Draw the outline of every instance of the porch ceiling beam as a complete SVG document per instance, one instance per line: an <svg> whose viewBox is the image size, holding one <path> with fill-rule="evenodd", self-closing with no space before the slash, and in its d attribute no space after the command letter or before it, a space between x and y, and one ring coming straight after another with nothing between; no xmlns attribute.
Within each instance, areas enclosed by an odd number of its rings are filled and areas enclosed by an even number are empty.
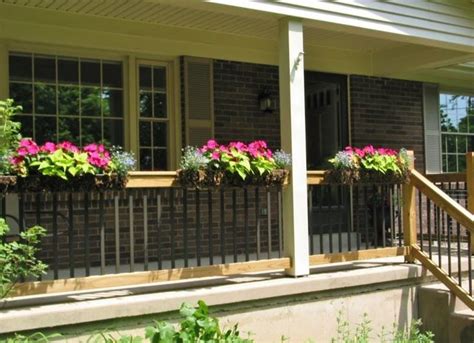
<svg viewBox="0 0 474 343"><path fill-rule="evenodd" d="M469 26L459 25L454 16L450 22L438 22L430 19L428 10L423 18L415 18L406 15L377 10L370 7L366 8L356 8L347 4L322 1L294 0L288 1L213 0L207 0L211 3L230 6L300 18L305 20L305 25L331 29L354 33L359 33L370 36L385 38L412 43L450 49L472 53L474 44L473 29L474 31L472 18L464 18L462 23L468 21Z"/></svg>
<svg viewBox="0 0 474 343"><path fill-rule="evenodd" d="M305 118L304 56L303 43L303 23L298 20L285 18L280 20L279 33L279 79L280 101L280 119L282 148L292 154L292 167L289 185L283 189L283 212L284 242L285 256L292 259L292 267L286 270L288 274L294 276L304 276L309 274L309 256L308 224L306 155Z"/></svg>
<svg viewBox="0 0 474 343"><path fill-rule="evenodd" d="M412 72L417 70L426 69L433 69L466 62L474 59L474 53L467 54L457 51L428 47L410 45L392 49L388 49L373 53L373 74L380 76L397 76L402 73Z"/></svg>

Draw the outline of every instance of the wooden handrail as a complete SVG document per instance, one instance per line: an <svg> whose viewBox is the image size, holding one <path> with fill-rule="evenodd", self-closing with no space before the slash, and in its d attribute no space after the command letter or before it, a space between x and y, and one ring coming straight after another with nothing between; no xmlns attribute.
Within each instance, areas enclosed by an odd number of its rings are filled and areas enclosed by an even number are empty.
<svg viewBox="0 0 474 343"><path fill-rule="evenodd" d="M459 204L448 195L433 184L425 177L420 173L413 169L410 176L410 182L420 191L424 194L432 201L449 215L471 232L474 232L474 216L467 210Z"/></svg>
<svg viewBox="0 0 474 343"><path fill-rule="evenodd" d="M441 173L437 174L426 174L425 177L430 181L434 183L449 182L466 182L466 173Z"/></svg>

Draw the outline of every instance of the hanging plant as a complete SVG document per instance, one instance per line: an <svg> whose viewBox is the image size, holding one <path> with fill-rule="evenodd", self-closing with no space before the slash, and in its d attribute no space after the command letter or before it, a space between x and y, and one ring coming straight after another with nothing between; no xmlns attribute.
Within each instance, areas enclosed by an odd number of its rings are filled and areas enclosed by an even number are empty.
<svg viewBox="0 0 474 343"><path fill-rule="evenodd" d="M385 148L375 148L370 145L361 149L353 147L346 147L344 151L340 151L329 161L333 167L328 171L329 182L346 184L361 183L403 183L407 181L409 174L409 170L410 158L405 149L396 150Z"/></svg>
<svg viewBox="0 0 474 343"><path fill-rule="evenodd" d="M205 145L199 148L189 146L185 148L178 172L178 178L181 184L186 187L217 187L223 185L234 186L282 184L289 174L289 169L291 165L291 156L282 151L278 151L274 154L267 146L266 142L259 140L247 144L240 142L232 142L227 145L220 145L214 140L209 140Z"/></svg>

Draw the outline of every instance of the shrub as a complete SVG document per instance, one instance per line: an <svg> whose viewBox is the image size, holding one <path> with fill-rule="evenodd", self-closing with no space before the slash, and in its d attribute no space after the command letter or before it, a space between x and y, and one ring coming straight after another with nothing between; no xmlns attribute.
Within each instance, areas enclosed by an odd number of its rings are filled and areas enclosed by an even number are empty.
<svg viewBox="0 0 474 343"><path fill-rule="evenodd" d="M12 119L15 114L22 110L22 106L14 106L14 103L12 99L8 99L4 101L0 100L0 174L8 174L10 170L10 156L16 148L21 137L19 131L21 126L19 122L14 122Z"/></svg>
<svg viewBox="0 0 474 343"><path fill-rule="evenodd" d="M41 237L44 237L46 231L40 226L35 226L20 233L20 241L6 242L6 236L9 231L9 228L4 218L0 218L0 299L6 297L17 282L28 277L37 277L45 272L47 266L35 257Z"/></svg>

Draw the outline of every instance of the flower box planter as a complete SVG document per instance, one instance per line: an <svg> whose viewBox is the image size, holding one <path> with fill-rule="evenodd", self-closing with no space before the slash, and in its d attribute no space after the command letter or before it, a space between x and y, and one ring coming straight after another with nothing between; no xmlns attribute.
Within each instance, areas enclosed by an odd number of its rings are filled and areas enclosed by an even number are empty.
<svg viewBox="0 0 474 343"><path fill-rule="evenodd" d="M107 175L103 174L99 175L86 175L65 180L58 177L41 175L31 175L24 177L18 177L16 186L14 189L19 192L62 192L75 192L79 191L83 192L112 190L119 190L125 188L127 182L127 178L121 177L117 174Z"/></svg>
<svg viewBox="0 0 474 343"><path fill-rule="evenodd" d="M403 184L408 182L409 177L408 173L404 172L400 174L389 172L383 174L379 172L363 170L354 170L335 169L327 171L326 178L329 183L348 185L367 184Z"/></svg>
<svg viewBox="0 0 474 343"><path fill-rule="evenodd" d="M267 187L272 186L283 185L289 175L289 171L285 169L277 169L265 174L261 176L249 176L244 180L237 175L224 172L225 171L215 171L202 169L197 171L191 170L181 170L183 169L177 171L177 178L182 187L189 188L208 188L231 187L262 186Z"/></svg>

